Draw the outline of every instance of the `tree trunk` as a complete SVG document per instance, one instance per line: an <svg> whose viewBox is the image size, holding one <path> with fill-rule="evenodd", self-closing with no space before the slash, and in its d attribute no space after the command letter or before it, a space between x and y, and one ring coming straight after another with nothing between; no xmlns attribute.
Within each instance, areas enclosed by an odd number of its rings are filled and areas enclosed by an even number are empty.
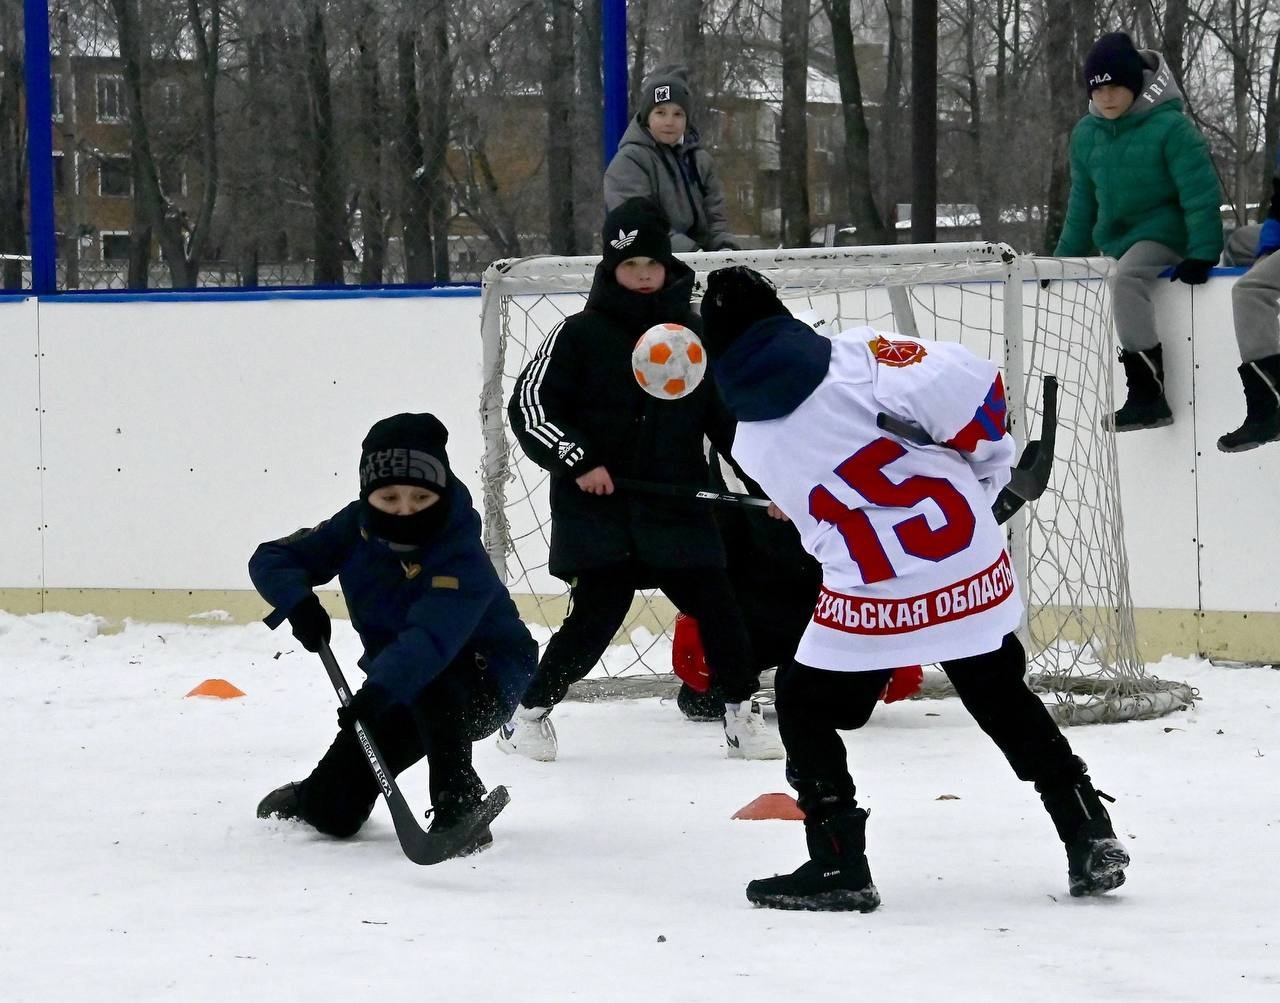
<svg viewBox="0 0 1280 1003"><path fill-rule="evenodd" d="M633 116L638 110L640 89L645 73L650 0L634 0L628 3L628 25L633 31L633 52L628 84L629 98L629 107Z"/></svg>
<svg viewBox="0 0 1280 1003"><path fill-rule="evenodd" d="M573 124L573 0L550 0L551 23L547 35L548 62L544 80L544 98L547 116L547 134L548 236L551 253L563 255L577 254L574 223L572 147L574 143Z"/></svg>
<svg viewBox="0 0 1280 1003"><path fill-rule="evenodd" d="M216 116L219 50L221 39L221 1L210 2L210 20L206 30L196 0L188 0L188 17L200 72L202 194L200 205L186 245L184 263L191 285L197 285L199 269L208 244L220 183Z"/></svg>
<svg viewBox="0 0 1280 1003"><path fill-rule="evenodd" d="M1185 34L1189 17L1188 0L1167 0L1161 44L1163 57L1181 91L1186 95L1185 76Z"/></svg>
<svg viewBox="0 0 1280 1003"><path fill-rule="evenodd" d="M314 260L313 283L317 285L343 285L343 258L345 201L339 183L330 76L324 15L320 3L314 3L309 12L303 40L309 117L310 180L313 216L313 250Z"/></svg>
<svg viewBox="0 0 1280 1003"><path fill-rule="evenodd" d="M707 89L703 68L705 64L705 39L702 20L704 0L676 0L674 14L674 32L669 51L672 62L682 64L688 68L690 84L689 105L685 110L690 124L695 127L704 120L706 105L704 95Z"/></svg>
<svg viewBox="0 0 1280 1003"><path fill-rule="evenodd" d="M823 0L832 35L832 42L841 97L844 132L844 159L848 206L856 232L856 243L861 244L885 244L891 242L891 235L877 209L872 188L870 146L870 134L864 107L852 27L850 0Z"/></svg>
<svg viewBox="0 0 1280 1003"><path fill-rule="evenodd" d="M23 255L28 252L24 220L26 173L26 133L23 116L23 63L20 20L8 7L0 7L0 85L0 254ZM23 264L17 260L5 260L0 267L3 289L21 289L23 285Z"/></svg>
<svg viewBox="0 0 1280 1003"><path fill-rule="evenodd" d="M452 93L453 75L447 20L448 6L443 0L436 0L427 9L426 36L431 58L424 60L424 81L429 97L426 108L423 136L426 194L428 200L433 252L433 275L435 282L450 282L450 265L448 240L449 222L449 201L446 180L447 157L449 137L449 106Z"/></svg>
<svg viewBox="0 0 1280 1003"><path fill-rule="evenodd" d="M902 134L905 115L903 103L904 67L904 23L903 0L885 0L887 27L886 77L879 147L884 172L881 183L880 202L885 220L891 234L891 242L896 242L897 204L902 201Z"/></svg>
<svg viewBox="0 0 1280 1003"><path fill-rule="evenodd" d="M601 39L601 0L584 0L582 7L582 26L577 38L578 87L580 98L575 104L575 122L574 133L578 140L572 147L575 208L576 245L583 254L592 248L601 229L603 214L603 89Z"/></svg>
<svg viewBox="0 0 1280 1003"><path fill-rule="evenodd" d="M366 0L361 11L361 20L356 33L360 103L360 129L364 142L364 178L361 197L361 228L362 246L360 281L364 284L380 284L384 281L385 239L382 199L382 103L378 56L379 25L377 8L370 0Z"/></svg>
<svg viewBox="0 0 1280 1003"><path fill-rule="evenodd" d="M911 69L912 91L912 204L911 239L914 244L936 242L937 179L937 0L913 0L912 9Z"/></svg>
<svg viewBox="0 0 1280 1003"><path fill-rule="evenodd" d="M809 49L809 0L781 0L782 98L780 142L780 157L782 232L784 247L808 247L811 242L808 187L807 94L807 77Z"/></svg>
<svg viewBox="0 0 1280 1003"><path fill-rule="evenodd" d="M1051 167L1045 211L1045 222L1042 246L1044 253L1051 254L1057 245L1063 226L1070 186L1069 141L1071 131L1080 113L1082 88L1080 62L1066 56L1077 52L1071 8L1067 3L1050 3L1046 5L1045 37L1043 48L1046 78L1048 82L1048 102L1052 126L1050 130L1051 144L1047 153Z"/></svg>
<svg viewBox="0 0 1280 1003"><path fill-rule="evenodd" d="M1263 153L1260 184L1261 192L1257 220L1261 221L1267 218L1271 203L1272 187L1271 180L1276 171L1278 136L1280 132L1280 43L1272 49L1267 81L1263 127Z"/></svg>
<svg viewBox="0 0 1280 1003"><path fill-rule="evenodd" d="M65 264L64 289L73 290L80 288L80 239L83 227L84 211L79 174L79 155L81 147L75 98L74 74L75 70L74 43L69 26L69 19L65 10L58 15L59 75L59 104L62 110L62 121L60 126L64 187L62 195L64 210L62 257Z"/></svg>
<svg viewBox="0 0 1280 1003"><path fill-rule="evenodd" d="M430 226L430 208L420 121L420 107L417 84L416 35L412 30L404 30L399 34L397 42L397 72L400 97L400 128L398 132L397 149L403 186L402 203L400 212L405 260L406 282L416 284L430 283L432 275L432 244Z"/></svg>

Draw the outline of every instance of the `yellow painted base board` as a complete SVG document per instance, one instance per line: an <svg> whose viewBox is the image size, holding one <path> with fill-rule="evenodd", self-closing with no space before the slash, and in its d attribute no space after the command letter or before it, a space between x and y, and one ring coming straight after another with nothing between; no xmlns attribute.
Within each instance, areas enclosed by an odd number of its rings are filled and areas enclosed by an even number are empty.
<svg viewBox="0 0 1280 1003"><path fill-rule="evenodd" d="M243 590L56 589L9 589L0 589L0 610L19 615L49 611L98 615L114 626L126 619L151 622L246 623L261 620L270 610L255 592ZM1280 664L1280 613L1181 610L1177 609L1136 609L1135 615L1141 658L1151 663L1167 654L1254 663ZM567 610L567 596L514 595L521 616L529 623L557 627ZM675 608L661 595L645 608L637 598L627 619L629 629L642 626L656 633L666 628L674 618ZM333 615L345 618L347 614L340 592L323 589L317 593ZM200 616L218 610L228 615L216 618Z"/></svg>

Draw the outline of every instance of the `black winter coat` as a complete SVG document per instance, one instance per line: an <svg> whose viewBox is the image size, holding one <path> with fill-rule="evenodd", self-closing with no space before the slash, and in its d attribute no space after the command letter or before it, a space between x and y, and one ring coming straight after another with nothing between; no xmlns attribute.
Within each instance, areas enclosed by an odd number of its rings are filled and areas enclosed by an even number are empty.
<svg viewBox="0 0 1280 1003"><path fill-rule="evenodd" d="M688 396L670 402L645 394L635 380L629 359L636 340L653 324L675 321L700 332L701 322L690 306L694 273L675 259L667 266L667 284L657 293L645 295L624 290L602 265L597 270L586 307L552 331L518 379L508 407L511 424L524 451L535 463L551 472L552 531L549 564L551 573L567 581L584 571L631 562L650 567L725 567L724 551L709 508L702 503L620 489L610 496L593 495L580 489L574 479L601 465L614 477L692 485L705 483L704 433L724 452L732 445L734 423L719 398L709 371L703 383Z"/></svg>

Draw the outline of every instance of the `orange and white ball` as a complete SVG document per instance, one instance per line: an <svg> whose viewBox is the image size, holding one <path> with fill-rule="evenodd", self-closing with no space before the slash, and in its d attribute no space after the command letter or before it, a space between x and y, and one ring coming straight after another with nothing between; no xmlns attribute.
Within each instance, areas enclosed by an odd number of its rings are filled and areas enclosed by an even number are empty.
<svg viewBox="0 0 1280 1003"><path fill-rule="evenodd" d="M632 364L634 375L641 388L654 397L665 400L679 399L694 391L703 380L706 370L706 353L701 341L694 332L680 324L666 323L652 326L638 340L632 354Z"/></svg>

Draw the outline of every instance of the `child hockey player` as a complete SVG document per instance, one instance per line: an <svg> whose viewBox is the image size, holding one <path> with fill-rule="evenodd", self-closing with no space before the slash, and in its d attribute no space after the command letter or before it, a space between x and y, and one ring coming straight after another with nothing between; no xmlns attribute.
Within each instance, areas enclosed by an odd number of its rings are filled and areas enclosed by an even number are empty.
<svg viewBox="0 0 1280 1003"><path fill-rule="evenodd" d="M674 321L698 330L700 323L689 307L695 273L672 256L667 220L651 201L628 199L605 217L604 250L584 311L569 317L550 334L517 381L507 409L518 442L533 461L551 472L551 535L549 571L572 585L569 615L545 648L538 670L513 719L499 732L499 748L543 761L555 760L558 742L547 714L596 663L623 623L637 588L659 587L680 610L699 619L709 663L720 688L729 758L780 758L783 750L751 697L759 684L745 627L726 574L724 550L709 511L695 502L617 489L615 477L693 485L703 479L703 433L724 450L732 443L732 425L709 379L684 398L666 402L645 394L633 376L630 359L635 342L652 325Z"/></svg>
<svg viewBox="0 0 1280 1003"><path fill-rule="evenodd" d="M1170 425L1173 419L1165 396L1162 352L1151 300L1151 282L1172 265L1174 278L1188 284L1204 284L1222 251L1221 190L1205 140L1182 111L1182 98L1168 66L1157 52L1136 49L1127 33L1113 32L1099 38L1085 59L1084 74L1090 101L1089 113L1074 127L1070 142L1071 188L1064 225L1055 255L1080 257L1097 249L1118 260L1114 281L1114 313L1128 389L1126 403L1103 423L1118 432Z"/></svg>
<svg viewBox="0 0 1280 1003"><path fill-rule="evenodd" d="M307 779L278 788L259 804L258 817L296 818L340 839L355 835L369 815L380 791L352 725L357 718L366 728L394 776L427 757L434 831L466 823L486 792L472 765L472 743L494 733L511 712L536 668L537 648L481 544L479 519L466 488L453 476L446 453L447 429L431 414L401 414L376 422L361 445L360 498L318 526L258 547L248 565L253 584L275 610L265 621L273 629L287 619L301 645L313 653L330 638L331 622L312 589L338 576L352 622L365 648L359 664L369 678L338 713L340 731ZM493 840L486 825L463 853L485 848Z"/></svg>
<svg viewBox="0 0 1280 1003"><path fill-rule="evenodd" d="M810 859L792 874L750 882L746 896L757 905L788 909L871 911L880 903L865 856L866 811L858 806L839 731L864 726L895 665L940 662L968 711L1002 751L1019 778L1035 784L1066 848L1071 894L1095 894L1121 885L1129 859L1087 774L1042 703L1024 684L1025 654L1015 634L1022 610L1002 533L989 508L1009 477L1015 446L1006 431L1003 390L997 368L955 344L927 343L861 328L829 341L792 317L762 275L742 267L712 272L703 304L704 336L723 397L739 421L734 454L740 465L796 524L806 549L823 564L821 595L793 662L778 671L775 693L789 781L803 811ZM939 445L919 447L880 432L875 421L880 411L920 424Z"/></svg>

